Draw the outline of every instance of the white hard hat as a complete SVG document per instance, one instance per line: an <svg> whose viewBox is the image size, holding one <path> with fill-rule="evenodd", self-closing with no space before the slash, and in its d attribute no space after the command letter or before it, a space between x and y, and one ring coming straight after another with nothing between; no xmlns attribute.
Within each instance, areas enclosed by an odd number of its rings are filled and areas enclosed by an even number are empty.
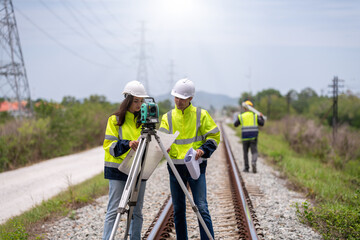
<svg viewBox="0 0 360 240"><path fill-rule="evenodd" d="M186 99L195 95L195 88L194 83L190 80L186 78L185 79L181 79L178 81L176 83L171 92L171 95L182 99Z"/></svg>
<svg viewBox="0 0 360 240"><path fill-rule="evenodd" d="M129 94L136 97L149 97L146 92L145 88L142 83L139 82L139 81L133 80L135 81L131 81L126 84L124 89L122 93L126 95Z"/></svg>

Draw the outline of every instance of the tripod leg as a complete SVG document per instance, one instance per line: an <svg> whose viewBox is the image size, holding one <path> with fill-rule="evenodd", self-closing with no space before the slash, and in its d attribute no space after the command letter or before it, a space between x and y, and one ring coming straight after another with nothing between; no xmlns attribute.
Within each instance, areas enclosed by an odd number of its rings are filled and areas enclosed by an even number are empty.
<svg viewBox="0 0 360 240"><path fill-rule="evenodd" d="M133 191L130 198L128 203L129 207L128 215L127 220L126 230L124 235L124 239L128 239L127 238L129 235L130 225L131 225L134 209L136 206L138 201L139 193L139 192L141 189L142 180L141 182L142 176L143 171L140 171L140 173L137 179L136 186ZM146 161L143 161L142 168L143 170L143 166L145 162Z"/></svg>
<svg viewBox="0 0 360 240"><path fill-rule="evenodd" d="M141 169L140 165L145 161L140 161L143 159L144 153L146 149L147 139L145 138L141 138L140 141L138 149L136 152L128 177L119 204L118 211L114 225L111 233L110 240L113 240L116 234L117 229L122 215L126 212L126 206L128 203L129 199L133 193L139 173L142 177ZM127 235L127 232L124 234Z"/></svg>
<svg viewBox="0 0 360 240"><path fill-rule="evenodd" d="M205 231L209 239L213 240L213 238L201 215L200 214L197 207L194 202L190 195L177 170L175 166L167 152L162 143L159 137L160 136L155 135L156 141L157 139L158 144L162 151L170 167L176 178L184 193L189 201L191 205L193 210L197 216L198 219Z"/></svg>

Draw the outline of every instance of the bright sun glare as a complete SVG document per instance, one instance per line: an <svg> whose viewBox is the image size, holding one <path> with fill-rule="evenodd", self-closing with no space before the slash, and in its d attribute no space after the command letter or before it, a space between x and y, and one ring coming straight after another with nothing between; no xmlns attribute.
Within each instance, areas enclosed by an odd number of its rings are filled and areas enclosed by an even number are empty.
<svg viewBox="0 0 360 240"><path fill-rule="evenodd" d="M166 10L167 11L172 14L183 14L187 12L192 10L194 6L195 1L191 0L163 0L162 3L162 4Z"/></svg>
<svg viewBox="0 0 360 240"><path fill-rule="evenodd" d="M206 13L205 7L197 0L159 0L157 7L158 13L157 11L158 16L162 16L166 19L166 23L174 28L185 26L189 26L195 23L199 23Z"/></svg>

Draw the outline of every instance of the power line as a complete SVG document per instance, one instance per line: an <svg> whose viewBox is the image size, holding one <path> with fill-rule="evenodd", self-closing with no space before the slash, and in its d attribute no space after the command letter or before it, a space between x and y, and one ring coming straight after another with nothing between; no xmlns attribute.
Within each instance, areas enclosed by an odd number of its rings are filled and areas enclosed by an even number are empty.
<svg viewBox="0 0 360 240"><path fill-rule="evenodd" d="M88 4L85 0L82 0L83 5L85 6L95 20L94 22L92 19L93 18L89 18L85 16L85 15L81 13L81 15L85 17L90 22L95 23L99 28L110 36L118 43L120 39L118 38L116 34L113 33L113 31L109 30L103 22L102 19L97 16L97 15ZM123 42L121 46L125 47L128 50L130 50L130 47L125 45L124 46ZM121 29L117 30L120 31L120 30Z"/></svg>
<svg viewBox="0 0 360 240"><path fill-rule="evenodd" d="M136 36L136 33L135 33L124 26L115 16L108 8L104 3L102 0L97 2L100 3L105 10L109 15L110 16L124 29L131 35L134 36Z"/></svg>
<svg viewBox="0 0 360 240"><path fill-rule="evenodd" d="M39 0L42 5L53 15L61 22L72 30L76 33L82 37L87 40L87 39L84 34L80 32L76 29L70 24L63 20L63 18L61 17L46 4L43 0Z"/></svg>
<svg viewBox="0 0 360 240"><path fill-rule="evenodd" d="M46 36L64 49L73 55L85 61L94 65L95 65L108 68L116 68L119 66L110 66L102 64L87 58L79 54L59 41L54 37L40 27L34 22L26 15L21 11L18 8L14 7L16 10L18 12L29 22L36 28Z"/></svg>
<svg viewBox="0 0 360 240"><path fill-rule="evenodd" d="M87 41L93 43L93 41L89 39L90 38L86 36L75 28L70 24L63 19L64 18L60 16L46 4L43 0L39 0L42 5L54 16L62 23L69 28L78 35ZM113 33L110 31L106 29L107 30L106 32L117 42L118 42L118 38L117 40ZM122 44L128 51L132 51L133 50L129 48L131 47L125 46ZM105 25L101 24L104 26L100 28L103 30ZM90 10L90 8L87 4L87 8L89 8ZM98 19L100 18L95 17ZM83 13L82 15L84 16Z"/></svg>
<svg viewBox="0 0 360 240"><path fill-rule="evenodd" d="M81 22L79 19L68 4L65 0L61 0L61 2L64 6L69 12L77 23L79 24L82 29L88 36L89 37L93 40L94 44L95 44L105 52L108 56L121 63L125 65L124 63L115 56L109 52L108 51L101 43L96 40L96 39L87 29Z"/></svg>
<svg viewBox="0 0 360 240"><path fill-rule="evenodd" d="M1 1L0 4L4 7L0 9L0 42L4 49L8 49L8 56L1 58L0 67L0 83L2 82L0 89L3 94L2 97L12 99L10 100L16 99L18 105L17 110L21 118L24 112L23 101L28 101L30 108L30 115L32 112L32 107L30 91L26 70L23 56L21 48L19 35L13 5L11 0L7 1Z"/></svg>

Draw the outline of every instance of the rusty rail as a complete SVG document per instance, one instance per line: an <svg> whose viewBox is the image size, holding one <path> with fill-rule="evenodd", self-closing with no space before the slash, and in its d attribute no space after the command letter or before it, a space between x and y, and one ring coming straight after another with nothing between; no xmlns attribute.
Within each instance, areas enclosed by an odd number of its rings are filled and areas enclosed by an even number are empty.
<svg viewBox="0 0 360 240"><path fill-rule="evenodd" d="M234 211L236 218L236 224L238 229L239 239L248 239L257 240L259 239L255 225L259 226L258 222L254 225L253 217L256 222L257 220L251 202L239 172L239 169L232 154L229 142L221 122L220 127L225 148L225 154L226 156L230 174L229 175L230 179L232 200L234 205ZM171 196L169 196L163 205L142 239L170 239L170 233L174 231L173 212ZM260 232L260 240L263 236Z"/></svg>

